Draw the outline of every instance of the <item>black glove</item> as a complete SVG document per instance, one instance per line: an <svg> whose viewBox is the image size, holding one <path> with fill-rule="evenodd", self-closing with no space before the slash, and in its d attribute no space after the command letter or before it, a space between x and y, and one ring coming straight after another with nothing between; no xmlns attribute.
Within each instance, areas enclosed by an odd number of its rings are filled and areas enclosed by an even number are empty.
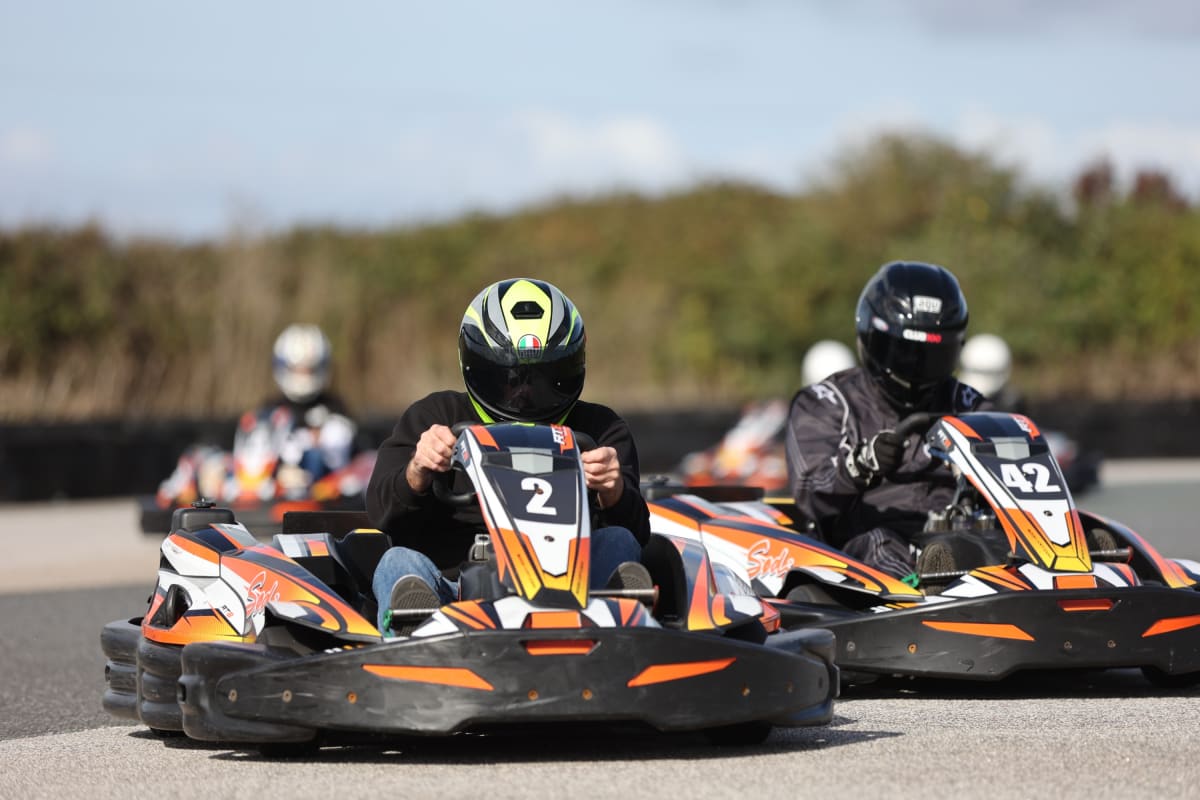
<svg viewBox="0 0 1200 800"><path fill-rule="evenodd" d="M872 484L878 477L889 475L899 467L905 451L905 441L894 430L886 429L878 433L868 441L858 446L846 461L846 468L851 477L864 484Z"/></svg>

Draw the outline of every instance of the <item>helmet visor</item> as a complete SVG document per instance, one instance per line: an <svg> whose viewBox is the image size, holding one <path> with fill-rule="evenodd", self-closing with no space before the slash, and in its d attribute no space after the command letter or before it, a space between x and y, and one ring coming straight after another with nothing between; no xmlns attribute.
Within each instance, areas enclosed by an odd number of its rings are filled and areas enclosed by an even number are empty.
<svg viewBox="0 0 1200 800"><path fill-rule="evenodd" d="M872 331L866 338L865 346L868 354L880 368L896 379L915 388L936 384L951 376L956 366L963 339L962 331L934 332L905 329L899 337L879 331Z"/></svg>
<svg viewBox="0 0 1200 800"><path fill-rule="evenodd" d="M557 422L567 413L581 393L584 376L583 370L578 368L576 359L536 364L498 365L480 358L475 358L464 364L464 378L470 392L490 414L506 420L532 422Z"/></svg>

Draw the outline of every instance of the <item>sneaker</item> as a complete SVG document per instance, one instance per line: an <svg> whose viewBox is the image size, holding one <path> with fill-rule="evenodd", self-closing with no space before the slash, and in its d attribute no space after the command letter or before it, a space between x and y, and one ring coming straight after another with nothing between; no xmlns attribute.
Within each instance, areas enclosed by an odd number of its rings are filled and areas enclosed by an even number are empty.
<svg viewBox="0 0 1200 800"><path fill-rule="evenodd" d="M629 561L621 563L611 575L606 585L606 589L643 590L652 590L654 585L649 572L645 566L638 562Z"/></svg>
<svg viewBox="0 0 1200 800"><path fill-rule="evenodd" d="M956 572L960 569L956 562L954 553L946 543L935 541L923 548L917 560L917 576L923 576L944 573Z"/></svg>
<svg viewBox="0 0 1200 800"><path fill-rule="evenodd" d="M916 578L915 585L927 595L939 595L953 579L947 576L957 574L960 570L954 552L948 543L936 540L925 546L918 556L916 564Z"/></svg>
<svg viewBox="0 0 1200 800"><path fill-rule="evenodd" d="M1089 550L1105 552L1116 551L1120 546L1114 534L1107 530L1099 528L1094 528L1087 531L1086 536Z"/></svg>
<svg viewBox="0 0 1200 800"><path fill-rule="evenodd" d="M392 611L424 611L431 613L443 605L432 587L417 575L405 575L397 580L393 586L390 594L389 607ZM424 621L423 617L393 614L391 627L394 634L398 636L408 636Z"/></svg>

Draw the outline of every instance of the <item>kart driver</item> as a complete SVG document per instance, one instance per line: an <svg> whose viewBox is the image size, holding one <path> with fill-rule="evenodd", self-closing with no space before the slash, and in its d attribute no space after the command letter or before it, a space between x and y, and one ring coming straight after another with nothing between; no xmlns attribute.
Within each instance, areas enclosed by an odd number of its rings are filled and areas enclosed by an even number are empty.
<svg viewBox="0 0 1200 800"><path fill-rule="evenodd" d="M844 370L799 391L792 400L786 434L786 452L791 493L812 534L865 563L897 577L913 580L914 563L910 541L922 531L928 511L946 507L954 492L954 480L949 471L924 450L920 434L904 440L893 431L901 419L915 412L960 413L990 405L978 391L952 377L964 340L969 310L956 278L944 267L918 262L895 262L884 265L864 286L856 310L857 348L861 365Z"/></svg>
<svg viewBox="0 0 1200 800"><path fill-rule="evenodd" d="M261 458L264 452L279 460L272 476L289 499L307 496L314 481L347 465L358 448L357 429L339 398L328 390L332 350L328 337L314 324L291 324L278 335L272 350L272 373L281 394L244 413L239 420L232 453L210 444L193 445L182 455L174 472L158 488L159 501L174 504L191 502L189 493L230 502L247 488L240 484L232 461L249 453Z"/></svg>
<svg viewBox="0 0 1200 800"><path fill-rule="evenodd" d="M389 608L435 608L458 599L457 572L474 541L485 528L478 504L455 508L439 502L429 491L435 475L449 471L456 438L450 429L456 422L521 422L563 424L594 439L598 447L581 454L586 484L593 498L594 526L590 537L592 588L651 588L650 576L638 561L650 534L648 508L639 491L639 466L634 440L624 420L608 407L579 400L584 385L586 336L582 319L572 302L556 287L541 280L509 279L485 287L468 306L459 329L459 361L467 392L441 390L413 403L402 415L389 438L382 443L366 494L366 507L371 523L389 535L395 545L384 554L373 576L373 591L379 606L378 626L385 635Z"/></svg>
<svg viewBox="0 0 1200 800"><path fill-rule="evenodd" d="M273 348L273 375L282 395L266 403L263 408L286 432L279 447L280 463L277 478L286 491L304 492L316 480L347 465L355 449L356 428L340 399L328 390L332 347L324 332L314 324L291 324L278 335Z"/></svg>

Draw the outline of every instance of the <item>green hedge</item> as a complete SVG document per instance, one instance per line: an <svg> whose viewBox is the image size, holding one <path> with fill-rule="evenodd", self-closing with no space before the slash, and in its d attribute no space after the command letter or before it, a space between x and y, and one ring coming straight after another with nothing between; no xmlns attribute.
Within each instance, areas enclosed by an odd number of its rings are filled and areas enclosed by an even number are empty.
<svg viewBox="0 0 1200 800"><path fill-rule="evenodd" d="M97 228L0 231L0 367L6 420L135 415L233 414L270 393L269 354L274 335L291 320L315 321L324 326L336 346L336 385L359 410L390 411L435 388L459 385L455 347L458 319L473 294L492 280L521 275L543 277L562 287L582 309L589 331L589 396L625 408L725 405L795 391L801 354L817 338L852 340L854 303L864 281L885 261L902 258L942 262L959 276L971 306L972 330L998 332L1014 347L1019 381L1032 396L1155 397L1200 395L1200 213L1173 193L1167 178L1148 173L1129 191L1118 191L1102 167L1080 177L1074 187L1037 187L985 154L965 152L935 139L889 136L842 154L822 182L788 196L747 185L706 185L656 199L631 194L561 200L506 216L472 215L443 224L382 230L303 228L271 236L188 245L164 240L117 240Z"/></svg>

